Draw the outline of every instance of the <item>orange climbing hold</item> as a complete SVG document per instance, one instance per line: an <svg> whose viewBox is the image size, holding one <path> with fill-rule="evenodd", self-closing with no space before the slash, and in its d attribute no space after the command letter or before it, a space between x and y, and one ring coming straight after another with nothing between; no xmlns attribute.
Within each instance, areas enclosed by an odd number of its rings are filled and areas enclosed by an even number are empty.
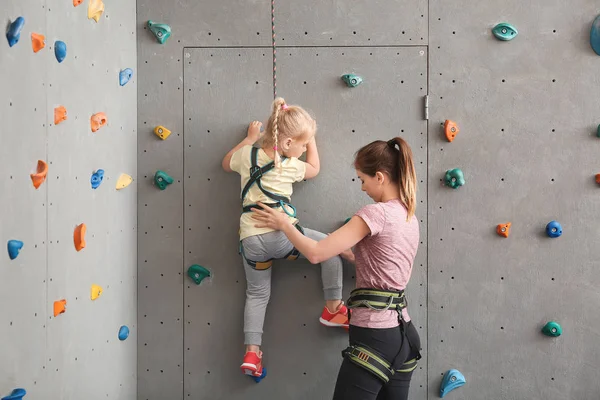
<svg viewBox="0 0 600 400"><path fill-rule="evenodd" d="M31 33L32 46L34 53L36 53L40 50L45 47L45 36L40 34L35 33Z"/></svg>
<svg viewBox="0 0 600 400"><path fill-rule="evenodd" d="M510 232L511 223L509 222L505 224L499 224L497 227L497 231L498 235L502 236L506 238L509 236Z"/></svg>
<svg viewBox="0 0 600 400"><path fill-rule="evenodd" d="M446 120L444 124L444 129L445 135L448 141L451 143L459 132L459 130L458 126L455 122L450 120Z"/></svg>
<svg viewBox="0 0 600 400"><path fill-rule="evenodd" d="M78 252L84 248L85 248L86 244L85 239L86 230L86 226L83 222L75 228L74 235L74 241L75 247Z"/></svg>
<svg viewBox="0 0 600 400"><path fill-rule="evenodd" d="M98 22L100 17L104 11L104 3L100 0L90 0L88 8L88 19L93 19L97 22Z"/></svg>
<svg viewBox="0 0 600 400"><path fill-rule="evenodd" d="M56 301L55 300L53 308L54 310L54 317L56 317L60 314L64 313L67 310L65 309L67 301L64 299Z"/></svg>
<svg viewBox="0 0 600 400"><path fill-rule="evenodd" d="M38 160L37 169L35 174L30 174L35 189L38 189L42 183L46 180L48 170L48 166L47 163L41 160Z"/></svg>
<svg viewBox="0 0 600 400"><path fill-rule="evenodd" d="M596 174L595 176L595 180L597 184L600 184L600 174Z"/></svg>
<svg viewBox="0 0 600 400"><path fill-rule="evenodd" d="M65 107L63 106L59 106L54 109L54 124L57 125L63 121L67 120L67 111Z"/></svg>
<svg viewBox="0 0 600 400"><path fill-rule="evenodd" d="M82 0L73 0L73 6L76 7L82 3L84 1Z"/></svg>
<svg viewBox="0 0 600 400"><path fill-rule="evenodd" d="M101 112L93 115L92 116L90 120L92 133L97 131L107 123L107 118L105 114L106 113Z"/></svg>

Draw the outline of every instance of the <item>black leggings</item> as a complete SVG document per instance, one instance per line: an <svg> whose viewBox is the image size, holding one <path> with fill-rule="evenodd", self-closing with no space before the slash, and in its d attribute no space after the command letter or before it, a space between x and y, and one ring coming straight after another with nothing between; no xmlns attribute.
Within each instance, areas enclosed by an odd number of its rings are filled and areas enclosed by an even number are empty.
<svg viewBox="0 0 600 400"><path fill-rule="evenodd" d="M413 371L401 373L397 371L387 384L368 371L345 358L341 366L336 383L333 400L407 400L411 378ZM402 333L401 327L385 329L362 328L350 325L349 335L350 345L360 343L369 347L378 352L388 360L393 361L397 355L402 359L396 361L396 370L400 369L401 364L415 358L420 358L420 339L417 331L412 322L403 323L406 333L406 337ZM403 354L399 354L403 342L407 337L410 344L404 343Z"/></svg>

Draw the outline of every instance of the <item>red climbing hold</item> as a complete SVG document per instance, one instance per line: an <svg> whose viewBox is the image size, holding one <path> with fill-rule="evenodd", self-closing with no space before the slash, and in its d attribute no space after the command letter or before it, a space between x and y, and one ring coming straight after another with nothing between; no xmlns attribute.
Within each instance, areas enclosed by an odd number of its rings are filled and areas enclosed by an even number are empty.
<svg viewBox="0 0 600 400"><path fill-rule="evenodd" d="M38 189L41 184L46 180L48 170L48 166L47 163L41 160L38 160L37 168L37 172L34 174L30 174L35 189Z"/></svg>
<svg viewBox="0 0 600 400"><path fill-rule="evenodd" d="M595 180L597 184L600 184L600 174L596 174L595 176Z"/></svg>
<svg viewBox="0 0 600 400"><path fill-rule="evenodd" d="M65 107L64 106L60 106L54 109L54 124L57 125L63 121L67 120L67 111Z"/></svg>

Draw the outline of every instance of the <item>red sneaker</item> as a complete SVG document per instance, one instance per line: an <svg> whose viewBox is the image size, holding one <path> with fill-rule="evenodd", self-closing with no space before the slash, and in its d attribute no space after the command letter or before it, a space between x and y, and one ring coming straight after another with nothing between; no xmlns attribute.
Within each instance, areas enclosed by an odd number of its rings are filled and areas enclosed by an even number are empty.
<svg viewBox="0 0 600 400"><path fill-rule="evenodd" d="M348 330L349 325L348 310L346 306L342 302L335 312L336 313L331 313L325 305L322 314L319 320L322 325L330 327L342 327Z"/></svg>
<svg viewBox="0 0 600 400"><path fill-rule="evenodd" d="M256 352L247 352L244 357L243 362L240 368L244 374L249 375L256 377L260 377L263 371L262 360L262 351L259 356Z"/></svg>

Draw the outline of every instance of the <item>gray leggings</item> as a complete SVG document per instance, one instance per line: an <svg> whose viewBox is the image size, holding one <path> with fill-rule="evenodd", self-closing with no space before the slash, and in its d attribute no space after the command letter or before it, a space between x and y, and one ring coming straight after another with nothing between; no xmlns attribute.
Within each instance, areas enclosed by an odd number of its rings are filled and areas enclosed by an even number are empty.
<svg viewBox="0 0 600 400"><path fill-rule="evenodd" d="M263 329L267 305L270 299L271 287L271 269L261 270L253 269L242 256L247 281L246 300L244 315L245 345L261 345ZM259 235L251 236L241 240L245 257L250 260L260 262L284 257L293 249L293 245L282 231L274 231ZM325 300L340 300L342 296L342 289L343 269L342 260L339 256L335 256L321 263L321 273ZM303 228L305 236L317 241L324 239L327 235L307 228ZM301 254L299 258L304 258Z"/></svg>

